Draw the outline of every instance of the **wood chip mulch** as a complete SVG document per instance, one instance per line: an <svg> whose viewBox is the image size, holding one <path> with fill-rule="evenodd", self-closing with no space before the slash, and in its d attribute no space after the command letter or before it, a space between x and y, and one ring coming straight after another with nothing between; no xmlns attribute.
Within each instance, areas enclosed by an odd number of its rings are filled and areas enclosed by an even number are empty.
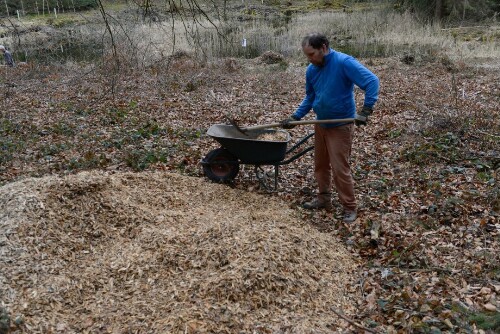
<svg viewBox="0 0 500 334"><path fill-rule="evenodd" d="M196 178L160 172L126 173L84 172L76 175L32 178L8 184L0 188L0 284L1 308L8 314L11 332L48 333L196 333L206 332L229 333L247 332L258 333L316 333L341 331L349 325L334 313L332 308L354 315L352 299L345 287L353 282L357 263L331 234L323 233L302 222L284 202L270 196L242 191Z"/></svg>

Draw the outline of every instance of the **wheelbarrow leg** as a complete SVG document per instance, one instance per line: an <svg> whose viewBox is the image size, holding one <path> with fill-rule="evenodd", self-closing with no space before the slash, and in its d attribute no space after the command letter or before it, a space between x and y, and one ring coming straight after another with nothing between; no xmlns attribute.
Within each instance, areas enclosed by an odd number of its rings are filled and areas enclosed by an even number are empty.
<svg viewBox="0 0 500 334"><path fill-rule="evenodd" d="M278 185L279 168L279 165L274 165L275 172L274 179L275 179L274 182L274 191L277 191Z"/></svg>
<svg viewBox="0 0 500 334"><path fill-rule="evenodd" d="M274 167L274 188L273 190L273 185L271 177L271 171L267 172L259 165L255 165L254 170L256 176L261 186L267 190L268 191L276 191L278 187L278 183L279 167L278 165L273 165Z"/></svg>

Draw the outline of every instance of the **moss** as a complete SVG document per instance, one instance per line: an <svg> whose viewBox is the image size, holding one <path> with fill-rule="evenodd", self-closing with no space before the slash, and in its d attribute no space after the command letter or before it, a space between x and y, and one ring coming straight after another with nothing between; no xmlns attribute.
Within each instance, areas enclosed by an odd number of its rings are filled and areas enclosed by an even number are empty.
<svg viewBox="0 0 500 334"><path fill-rule="evenodd" d="M486 313L478 312L480 313L475 313L470 315L469 317L469 321L476 324L476 325L479 329L488 330L500 330L500 312L492 312Z"/></svg>

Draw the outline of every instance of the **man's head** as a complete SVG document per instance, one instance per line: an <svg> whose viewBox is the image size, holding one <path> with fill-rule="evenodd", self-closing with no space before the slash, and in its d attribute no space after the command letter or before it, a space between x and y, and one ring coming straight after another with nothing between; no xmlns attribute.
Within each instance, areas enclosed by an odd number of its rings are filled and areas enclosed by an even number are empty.
<svg viewBox="0 0 500 334"><path fill-rule="evenodd" d="M325 63L323 57L329 53L329 42L326 36L322 34L318 33L311 33L304 37L302 41L302 48L304 53L308 59L311 63L317 66L321 66Z"/></svg>

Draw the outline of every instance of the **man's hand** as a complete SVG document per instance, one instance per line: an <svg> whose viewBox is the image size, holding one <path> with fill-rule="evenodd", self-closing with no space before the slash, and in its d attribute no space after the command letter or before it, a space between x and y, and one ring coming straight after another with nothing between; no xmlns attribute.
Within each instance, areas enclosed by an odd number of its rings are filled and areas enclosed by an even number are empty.
<svg viewBox="0 0 500 334"><path fill-rule="evenodd" d="M297 121L300 119L297 119L293 114L286 119L280 122L281 127L284 129L291 129L297 126L289 123L293 121Z"/></svg>
<svg viewBox="0 0 500 334"><path fill-rule="evenodd" d="M361 109L361 110L357 112L355 119L355 124L358 126L366 125L368 121L368 117L373 113L373 109L369 107L365 106Z"/></svg>

